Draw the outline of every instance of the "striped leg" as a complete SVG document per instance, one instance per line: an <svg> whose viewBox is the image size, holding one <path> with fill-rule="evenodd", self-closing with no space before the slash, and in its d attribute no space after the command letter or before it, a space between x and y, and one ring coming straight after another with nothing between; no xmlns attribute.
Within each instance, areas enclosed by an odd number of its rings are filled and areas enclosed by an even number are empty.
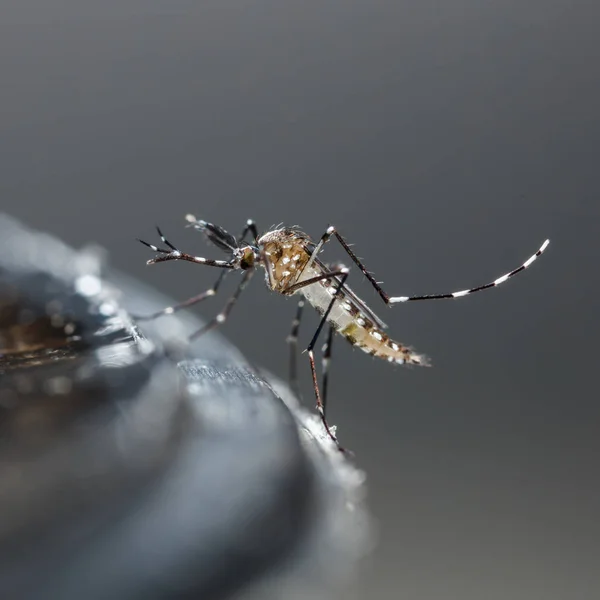
<svg viewBox="0 0 600 600"><path fill-rule="evenodd" d="M320 415L322 422L327 433L340 451L345 451L340 445L335 435L331 430L325 418L324 406L321 397L316 370L314 355L314 348L318 338L333 306L340 290L342 289L348 276L348 269L344 267L340 267L303 281L286 288L284 292L286 295L290 295L303 288L323 280L339 278L336 288L329 305L327 309L323 315L318 327L306 351L308 354L311 370L314 390L315 392L317 409Z"/></svg>
<svg viewBox="0 0 600 600"><path fill-rule="evenodd" d="M189 299L178 304L167 307L164 309L148 315L140 316L134 316L138 321L153 320L162 316L173 314L185 308L188 308L210 297L215 296L221 283L228 272L227 270L223 270L214 284L211 288Z"/></svg>
<svg viewBox="0 0 600 600"><path fill-rule="evenodd" d="M323 353L322 358L322 396L323 412L326 416L328 384L330 362L331 360L331 351L333 340L334 328L329 325L328 335L322 349Z"/></svg>
<svg viewBox="0 0 600 600"><path fill-rule="evenodd" d="M194 256L181 252L165 238L158 226L157 230L162 241L167 245L169 249L160 248L143 240L138 239L141 243L160 255L147 261L148 265L175 260L182 260L204 265L217 267L227 269L235 269L235 264L230 261L215 260Z"/></svg>
<svg viewBox="0 0 600 600"><path fill-rule="evenodd" d="M199 303L210 297L215 296L223 280L229 269L224 269L214 284L211 288L193 297L178 304L167 307L160 311L145 316L133 315L138 321L153 320L165 315L170 315ZM171 243L167 240L158 227L157 230L161 239L171 250L168 250L159 248L142 240L138 240L156 252L168 255L174 255L177 253L181 257L182 253ZM257 230L253 221L248 220L239 240L241 243L249 231L256 240ZM201 259L196 256L192 262L201 262L201 264L207 264L206 259ZM148 262L150 265L160 261L156 258ZM224 261L212 261L216 263ZM214 266L224 266L222 265L211 265ZM173 260L177 259L174 256Z"/></svg>
<svg viewBox="0 0 600 600"><path fill-rule="evenodd" d="M298 332L305 302L304 298L301 298L298 304L296 314L292 324L292 329L287 339L287 341L290 347L289 362L289 383L292 390L299 398L300 396L300 392L297 374L297 358Z"/></svg>
<svg viewBox="0 0 600 600"><path fill-rule="evenodd" d="M222 228L206 221L197 218L191 214L187 214L185 218L188 223L187 227L192 227L202 232L207 235L208 239L224 250L227 251L232 251L244 243L247 234L251 232L255 245L258 241L258 231L256 225L252 219L248 219L241 235L237 239Z"/></svg>
<svg viewBox="0 0 600 600"><path fill-rule="evenodd" d="M331 359L331 351L335 329L331 326L329 326L327 337L322 349L322 395L323 411L326 416L329 376L329 371ZM329 269L333 270L348 271L348 269L341 263L336 262L330 265Z"/></svg>
<svg viewBox="0 0 600 600"><path fill-rule="evenodd" d="M226 303L221 312L208 322L200 329L190 336L190 342L221 325L225 322L237 300L255 272L253 268L245 272L236 290Z"/></svg>
<svg viewBox="0 0 600 600"><path fill-rule="evenodd" d="M331 300L327 309L323 315L318 327L307 349L310 365L316 401L316 406L325 429L328 435L336 445L341 452L347 452L339 443L335 435L329 426L325 416L325 408L319 387L314 356L314 348L323 327L333 307L339 292L343 287L348 276L348 270L344 268L341 271L341 275ZM333 274L328 274L334 278L338 272L333 270ZM323 377L326 383L326 370ZM308 280L303 283L307 283L312 280ZM325 279L324 275L321 279Z"/></svg>
<svg viewBox="0 0 600 600"><path fill-rule="evenodd" d="M468 289L450 293L408 296L391 297L380 286L371 273L369 273L345 240L337 231L334 226L330 226L320 240L313 253L313 257L316 257L326 242L333 236L335 236L344 249L378 293L384 302L389 305L411 301L422 300L445 299L452 299L461 297L490 288L495 287L511 278L527 268L544 252L549 244L549 240L545 240L541 247L528 259L519 267L499 277L491 282ZM310 266L312 258L307 265Z"/></svg>

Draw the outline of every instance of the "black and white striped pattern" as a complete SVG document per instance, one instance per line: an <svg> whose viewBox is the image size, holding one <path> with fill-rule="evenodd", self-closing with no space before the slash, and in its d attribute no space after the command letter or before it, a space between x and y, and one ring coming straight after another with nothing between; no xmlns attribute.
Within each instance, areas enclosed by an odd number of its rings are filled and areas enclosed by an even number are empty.
<svg viewBox="0 0 600 600"><path fill-rule="evenodd" d="M489 283L468 289L450 293L426 295L390 297L388 301L389 304L401 303L411 301L422 300L445 299L451 299L463 297L486 289L498 286L517 274L526 269L545 251L551 240L546 239L538 251L529 258L519 267L501 276Z"/></svg>
<svg viewBox="0 0 600 600"><path fill-rule="evenodd" d="M204 265L217 267L227 269L232 269L236 268L234 263L230 261L214 260L187 254L180 251L166 239L158 226L156 228L159 235L164 244L168 246L170 250L158 247L138 238L138 241L161 255L147 261L147 265L176 260L182 260Z"/></svg>

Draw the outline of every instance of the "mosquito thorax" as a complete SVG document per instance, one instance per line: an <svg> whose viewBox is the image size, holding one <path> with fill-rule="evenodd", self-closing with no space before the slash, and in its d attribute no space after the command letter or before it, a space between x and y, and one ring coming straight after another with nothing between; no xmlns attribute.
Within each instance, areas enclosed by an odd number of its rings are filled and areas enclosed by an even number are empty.
<svg viewBox="0 0 600 600"><path fill-rule="evenodd" d="M262 260L267 271L267 284L270 289L283 293L290 286L297 282L310 258L310 254L307 250L307 244L310 240L307 235L295 228L282 228L267 232L259 238L258 243L262 251Z"/></svg>

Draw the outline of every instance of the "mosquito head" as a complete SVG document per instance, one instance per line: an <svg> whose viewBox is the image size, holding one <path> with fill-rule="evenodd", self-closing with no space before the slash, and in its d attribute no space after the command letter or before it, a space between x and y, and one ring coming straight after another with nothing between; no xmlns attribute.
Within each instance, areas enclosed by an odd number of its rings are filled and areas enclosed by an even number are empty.
<svg viewBox="0 0 600 600"><path fill-rule="evenodd" d="M234 253L235 261L238 267L243 270L249 270L254 268L258 259L259 252L258 248L249 245L245 245L235 250Z"/></svg>

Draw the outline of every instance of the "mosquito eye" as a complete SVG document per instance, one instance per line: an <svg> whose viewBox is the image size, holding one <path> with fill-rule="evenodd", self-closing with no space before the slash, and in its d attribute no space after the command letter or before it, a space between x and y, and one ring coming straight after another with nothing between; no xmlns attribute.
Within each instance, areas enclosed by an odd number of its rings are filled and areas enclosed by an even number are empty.
<svg viewBox="0 0 600 600"><path fill-rule="evenodd" d="M251 269L254 265L255 255L253 251L249 248L244 250L240 263L240 267L244 270Z"/></svg>

